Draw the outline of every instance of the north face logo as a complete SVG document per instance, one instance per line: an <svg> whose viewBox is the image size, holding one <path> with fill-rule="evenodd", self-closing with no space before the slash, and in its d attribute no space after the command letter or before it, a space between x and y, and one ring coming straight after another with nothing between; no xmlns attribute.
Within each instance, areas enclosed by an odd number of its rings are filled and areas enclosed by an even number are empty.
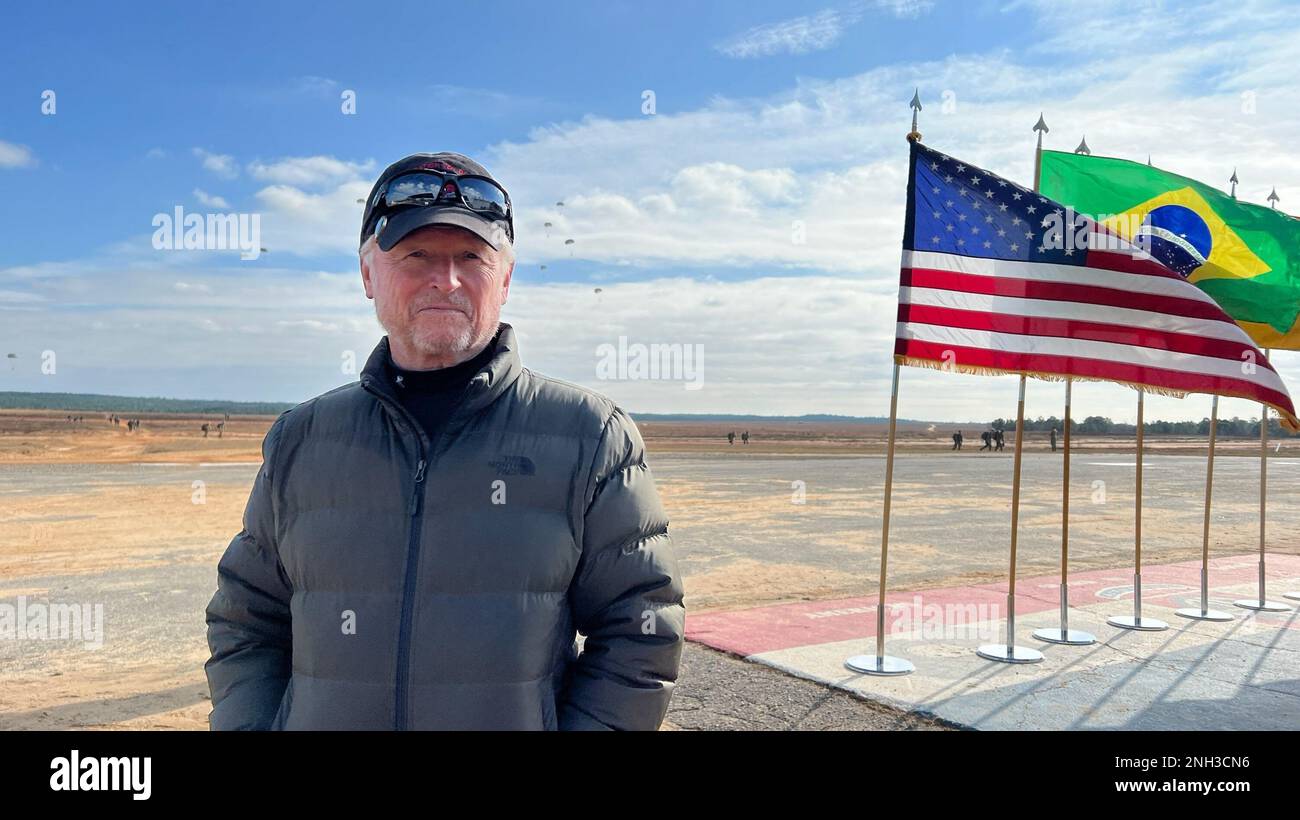
<svg viewBox="0 0 1300 820"><path fill-rule="evenodd" d="M494 467L499 475L518 475L531 476L535 474L535 466L532 460L525 456L511 455L506 455L497 458L489 462L490 466Z"/></svg>

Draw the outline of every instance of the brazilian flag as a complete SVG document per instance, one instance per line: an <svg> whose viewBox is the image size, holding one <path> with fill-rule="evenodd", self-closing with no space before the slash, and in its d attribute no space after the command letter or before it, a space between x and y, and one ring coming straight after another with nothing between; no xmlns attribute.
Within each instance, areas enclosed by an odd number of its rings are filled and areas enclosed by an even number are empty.
<svg viewBox="0 0 1300 820"><path fill-rule="evenodd" d="M1141 243L1152 255L1202 289L1263 348L1300 350L1300 220L1268 207L1244 203L1202 183L1137 162L1054 151L1042 151L1040 193L1106 225L1127 239Z"/></svg>

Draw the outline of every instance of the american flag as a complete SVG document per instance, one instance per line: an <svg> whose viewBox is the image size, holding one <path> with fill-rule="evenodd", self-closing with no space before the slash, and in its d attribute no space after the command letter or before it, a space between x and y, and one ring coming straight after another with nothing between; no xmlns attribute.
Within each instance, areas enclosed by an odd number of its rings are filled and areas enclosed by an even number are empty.
<svg viewBox="0 0 1300 820"><path fill-rule="evenodd" d="M1084 216L1015 183L913 141L900 286L895 360L899 363L978 373L1013 373L1048 378L1113 381L1167 395L1209 393L1263 402L1278 410L1286 428L1300 429L1288 391L1266 356L1209 296L1140 249Z"/></svg>

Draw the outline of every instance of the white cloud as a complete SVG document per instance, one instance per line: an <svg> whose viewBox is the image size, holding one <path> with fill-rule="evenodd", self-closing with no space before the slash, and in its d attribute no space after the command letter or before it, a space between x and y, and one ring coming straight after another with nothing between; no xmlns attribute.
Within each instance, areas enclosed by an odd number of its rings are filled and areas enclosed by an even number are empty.
<svg viewBox="0 0 1300 820"><path fill-rule="evenodd" d="M0 140L0 168L22 168L34 166L36 161L31 149L26 146Z"/></svg>
<svg viewBox="0 0 1300 820"><path fill-rule="evenodd" d="M873 0L873 5L877 8L887 12L898 18L915 18L927 13L935 6L933 0Z"/></svg>
<svg viewBox="0 0 1300 820"><path fill-rule="evenodd" d="M355 254L359 244L360 224L364 206L356 201L367 197L371 182L357 180L345 183L325 192L311 192L289 185L273 185L262 189L254 195L260 206L263 244L272 251L308 255L327 253Z"/></svg>
<svg viewBox="0 0 1300 820"><path fill-rule="evenodd" d="M844 12L833 9L824 9L815 14L753 27L715 46L717 50L727 56L737 58L751 58L771 56L777 54L802 54L829 48L838 40L845 27L855 22L858 16L855 12Z"/></svg>
<svg viewBox="0 0 1300 820"><path fill-rule="evenodd" d="M635 412L738 412L772 414L832 413L879 416L887 413L895 295L859 277L775 276L728 282L682 277L602 284L599 295L591 284L515 283L502 317L518 330L524 363L536 371L596 388ZM169 272L85 262L80 272L38 281L23 280L33 305L7 304L4 294L13 269L0 269L0 315L26 347L17 350L28 369L11 377L12 388L299 401L357 377L339 368L349 351L360 367L381 334L356 272L303 272L260 265L254 273L238 266L188 271L182 283ZM1014 378L976 378L907 368L901 389L900 416L933 420L985 421L1014 412ZM702 345L703 361L700 390L686 390L687 380L601 380L596 371L600 344L617 345L621 335L631 344ZM1135 392L1112 385L1080 384L1075 389L1074 413L1132 420ZM1202 418L1209 409L1205 396L1179 400L1148 396L1148 418ZM1060 386L1035 382L1029 393L1029 416L1059 414ZM36 362L45 348L59 353L59 380L41 376ZM1300 355L1275 359L1286 379L1300 378ZM1221 414L1249 416L1258 406L1226 399ZM86 322L85 307L95 305L95 323Z"/></svg>
<svg viewBox="0 0 1300 820"><path fill-rule="evenodd" d="M254 161L248 164L247 170L252 177L261 181L300 187L321 187L359 179L371 173L375 165L374 161L357 162L343 161L329 156L286 157L273 162Z"/></svg>
<svg viewBox="0 0 1300 820"><path fill-rule="evenodd" d="M716 50L729 57L744 59L766 57L781 54L799 55L829 49L837 43L845 30L859 21L868 10L877 10L901 19L920 17L934 6L933 0L857 0L841 8L825 8L813 14L755 26L714 46Z"/></svg>
<svg viewBox="0 0 1300 820"><path fill-rule="evenodd" d="M238 174L238 167L232 155L217 154L195 146L192 150L194 155L200 159L204 169L224 178L235 178Z"/></svg>
<svg viewBox="0 0 1300 820"><path fill-rule="evenodd" d="M195 188L193 192L194 197L203 205L208 207L224 209L228 209L229 205L225 199L219 196L209 194L201 189Z"/></svg>

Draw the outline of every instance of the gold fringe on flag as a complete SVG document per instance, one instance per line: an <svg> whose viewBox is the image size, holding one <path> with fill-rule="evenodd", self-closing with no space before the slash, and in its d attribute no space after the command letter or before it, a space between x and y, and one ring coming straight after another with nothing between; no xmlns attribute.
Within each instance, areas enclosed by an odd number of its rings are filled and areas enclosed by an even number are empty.
<svg viewBox="0 0 1300 820"><path fill-rule="evenodd" d="M1095 377L1066 375L1028 370L1017 370L958 364L954 362L920 358L896 354L892 357L897 364L965 374L986 376L1021 375L1049 382L1065 382L1067 378L1077 382L1103 382L1122 385L1151 394L1181 399L1189 395L1189 391L1181 391L1133 382ZM1300 420L1292 416L1284 409L1272 403L1262 402L1278 412L1281 425L1292 432L1300 432ZM1258 397L1250 396L1240 392L1225 392L1217 395L1260 402Z"/></svg>

